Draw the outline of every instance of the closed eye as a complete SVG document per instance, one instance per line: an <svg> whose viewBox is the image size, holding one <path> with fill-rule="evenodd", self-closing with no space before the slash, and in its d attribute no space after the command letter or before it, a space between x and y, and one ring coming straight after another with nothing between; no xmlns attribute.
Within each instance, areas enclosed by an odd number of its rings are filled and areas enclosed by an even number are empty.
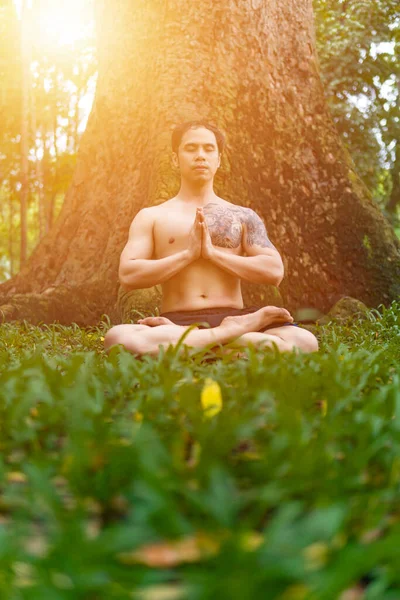
<svg viewBox="0 0 400 600"><path fill-rule="evenodd" d="M197 149L197 146L193 145L187 145L183 148L188 151L193 151ZM206 145L205 148L206 151L210 152L215 150L216 148L215 146L211 145Z"/></svg>

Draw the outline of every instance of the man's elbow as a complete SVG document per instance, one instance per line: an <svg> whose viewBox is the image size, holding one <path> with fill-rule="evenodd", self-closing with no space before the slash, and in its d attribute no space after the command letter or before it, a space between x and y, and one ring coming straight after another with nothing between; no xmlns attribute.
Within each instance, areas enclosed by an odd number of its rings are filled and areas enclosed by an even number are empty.
<svg viewBox="0 0 400 600"><path fill-rule="evenodd" d="M259 283L264 283L278 287L282 281L284 277L284 267L283 262L281 258L277 256L273 264L270 263L271 258L272 257L268 256L269 261L268 262L263 270L263 275L262 279Z"/></svg>
<svg viewBox="0 0 400 600"><path fill-rule="evenodd" d="M132 276L129 277L123 270L120 270L118 276L119 282L121 287L123 291L128 292L138 288L134 284L134 282Z"/></svg>
<svg viewBox="0 0 400 600"><path fill-rule="evenodd" d="M136 290L144 289L153 287L155 284L139 278L138 276L133 276L131 272L131 274L123 276L119 275L119 282L121 287L123 291L128 292Z"/></svg>
<svg viewBox="0 0 400 600"><path fill-rule="evenodd" d="M268 272L267 276L265 272L262 277L260 277L256 280L247 280L253 282L251 283L265 284L274 286L278 287L282 281L283 279L283 273L278 273L280 274Z"/></svg>
<svg viewBox="0 0 400 600"><path fill-rule="evenodd" d="M275 279L273 285L275 285L277 288L280 285L284 277L284 268L283 264L279 266L275 275Z"/></svg>
<svg viewBox="0 0 400 600"><path fill-rule="evenodd" d="M120 286L121 287L123 291L127 292L131 291L132 288L129 286L126 280L120 276L118 277Z"/></svg>
<svg viewBox="0 0 400 600"><path fill-rule="evenodd" d="M130 287L129 287L124 283L120 281L120 288L123 290L121 291L128 293L126 292L132 291Z"/></svg>

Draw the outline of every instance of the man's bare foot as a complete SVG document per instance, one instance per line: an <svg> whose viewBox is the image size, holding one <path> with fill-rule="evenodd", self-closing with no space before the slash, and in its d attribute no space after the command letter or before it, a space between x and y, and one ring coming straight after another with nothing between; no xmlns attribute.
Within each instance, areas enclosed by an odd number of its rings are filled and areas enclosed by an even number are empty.
<svg viewBox="0 0 400 600"><path fill-rule="evenodd" d="M154 327L162 325L175 325L172 321L165 317L160 316L157 316L153 317L147 317L143 319L139 319L136 324L146 325L152 327Z"/></svg>
<svg viewBox="0 0 400 600"><path fill-rule="evenodd" d="M277 326L286 322L293 322L293 318L286 309L272 306L266 306L251 314L224 317L219 327L227 328L239 336L249 332L256 332L265 327L273 323L277 323Z"/></svg>

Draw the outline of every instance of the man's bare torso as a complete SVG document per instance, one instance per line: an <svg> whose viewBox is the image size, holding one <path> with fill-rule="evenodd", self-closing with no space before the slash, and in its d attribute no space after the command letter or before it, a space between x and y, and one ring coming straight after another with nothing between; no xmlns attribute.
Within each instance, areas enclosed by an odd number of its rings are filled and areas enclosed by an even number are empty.
<svg viewBox="0 0 400 600"><path fill-rule="evenodd" d="M239 278L231 275L208 260L201 258L192 263L162 284L163 297L160 312L200 309L225 306L237 308L244 308ZM189 233L194 223L197 207L174 198L152 208L154 212L153 238L154 242L154 252L153 259L160 259L184 250L188 247ZM243 256L242 238L244 217L246 208L232 204L218 197L204 206L203 211L213 245L225 252Z"/></svg>

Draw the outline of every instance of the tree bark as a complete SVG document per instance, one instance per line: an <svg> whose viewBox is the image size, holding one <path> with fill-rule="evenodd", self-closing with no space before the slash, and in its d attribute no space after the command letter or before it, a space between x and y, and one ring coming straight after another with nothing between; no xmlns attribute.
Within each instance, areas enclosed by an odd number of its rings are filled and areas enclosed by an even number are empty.
<svg viewBox="0 0 400 600"><path fill-rule="evenodd" d="M400 201L400 125L397 120L397 125L395 133L396 140L395 143L395 159L391 170L392 188L391 194L386 206L386 210L392 217L396 214ZM397 89L397 96L400 97L400 77L398 74L396 79Z"/></svg>
<svg viewBox="0 0 400 600"><path fill-rule="evenodd" d="M30 97L31 113L31 128L33 135L35 162L35 171L37 183L38 213L38 235L39 241L42 239L46 230L46 217L45 200L42 162L42 158L40 158L38 150L38 142L41 143L41 126L38 128L36 112L36 101L35 96L32 92Z"/></svg>
<svg viewBox="0 0 400 600"><path fill-rule="evenodd" d="M390 197L386 206L387 213L395 214L400 203L400 141L396 141L395 158L391 173L392 179L392 189Z"/></svg>
<svg viewBox="0 0 400 600"><path fill-rule="evenodd" d="M82 88L78 86L76 94L76 101L74 113L73 130L73 136L74 152L78 152L77 151L79 144L79 134L78 130L79 126L79 120L80 112L79 105L82 95Z"/></svg>
<svg viewBox="0 0 400 600"><path fill-rule="evenodd" d="M9 198L9 224L8 239L8 243L10 263L10 270L11 278L14 274L14 260L13 237L13 217L14 213L13 208L13 195L10 189Z"/></svg>
<svg viewBox="0 0 400 600"><path fill-rule="evenodd" d="M31 50L31 12L25 0L22 3L21 30L21 49L22 71L22 98L21 121L21 139L20 143L21 153L21 178L20 201L20 264L21 268L25 265L27 258L27 212L29 192L29 163L28 159L29 149L29 135L30 87L31 83L30 72Z"/></svg>
<svg viewBox="0 0 400 600"><path fill-rule="evenodd" d="M227 134L227 147L216 183L216 192L229 201L255 209L264 219L271 239L284 258L285 278L280 287L284 304L290 311L309 306L325 312L342 296L356 297L371 307L389 303L400 294L400 246L388 221L373 204L369 192L359 179L331 121L323 93L315 47L312 0L206 0L200 3L159 0L124 0L116 4L105 0L97 4L99 77L94 105L81 143L75 175L59 217L19 275L0 287L8 318L15 318L27 305L18 294L32 293L28 319L50 319L87 325L96 323L104 312L119 323L123 298L118 281L119 256L126 242L131 221L140 208L162 202L177 193L179 183L170 161L170 133L175 124L202 116L218 125ZM135 295L136 305L148 311L157 301L159 290L145 290ZM264 303L265 286L243 286L245 301ZM18 300L19 308L11 308Z"/></svg>

